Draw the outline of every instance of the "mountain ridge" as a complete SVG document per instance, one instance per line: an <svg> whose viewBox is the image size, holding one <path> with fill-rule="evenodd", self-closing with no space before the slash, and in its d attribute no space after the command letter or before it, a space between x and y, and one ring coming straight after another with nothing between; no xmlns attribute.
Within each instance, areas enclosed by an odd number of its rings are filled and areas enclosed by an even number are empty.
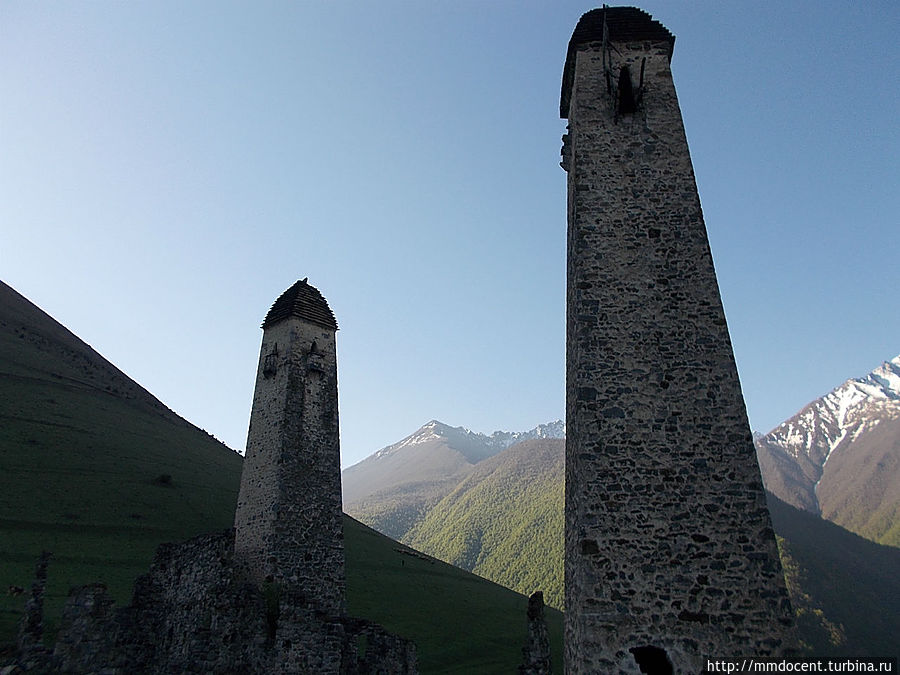
<svg viewBox="0 0 900 675"><path fill-rule="evenodd" d="M900 355L883 363L865 376L848 379L823 396L813 401L767 434L754 438L764 481L768 490L789 504L825 518L880 543L900 546L900 398Z"/></svg>
<svg viewBox="0 0 900 675"><path fill-rule="evenodd" d="M408 437L377 451L357 464L370 459L381 459L389 456L405 447L422 443L435 438L445 438L468 460L474 464L495 454L521 441L536 438L562 438L565 433L565 422L561 420L540 424L530 430L521 432L513 432L498 430L488 434L472 431L464 426L453 427L433 418Z"/></svg>
<svg viewBox="0 0 900 675"><path fill-rule="evenodd" d="M559 608L563 607L563 582L564 440L555 438L534 438L516 443L481 463L405 534L403 542L449 563L501 583L526 595L542 589L547 604ZM541 561L539 565L521 565L523 556Z"/></svg>
<svg viewBox="0 0 900 675"><path fill-rule="evenodd" d="M107 359L90 345L9 285L0 280L0 330L4 335L4 362L1 374L5 377L32 380L49 380L60 386L81 387L129 401L179 424L193 426ZM23 367L19 355L23 349L38 351L43 356L40 360L28 359L28 367Z"/></svg>
<svg viewBox="0 0 900 675"><path fill-rule="evenodd" d="M525 432L496 431L489 435L472 431L463 427L453 427L432 419L407 437L376 452L342 472L343 505L346 512L387 535L399 540L424 517L426 512L444 497L480 463L522 440L557 437L564 432L565 426L562 420L541 424Z"/></svg>

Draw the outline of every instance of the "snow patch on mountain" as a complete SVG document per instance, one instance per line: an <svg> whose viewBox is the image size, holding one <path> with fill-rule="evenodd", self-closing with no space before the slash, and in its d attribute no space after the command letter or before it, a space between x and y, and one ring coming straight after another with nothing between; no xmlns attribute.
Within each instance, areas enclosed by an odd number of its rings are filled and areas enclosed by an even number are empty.
<svg viewBox="0 0 900 675"><path fill-rule="evenodd" d="M437 440L443 440L451 447L465 449L464 455L485 458L493 455L521 441L539 438L565 438L565 422L561 420L539 425L528 431L519 432L495 431L489 435L472 431L464 427L452 427L437 420L431 420L411 435L394 444L381 449L372 455L373 459L385 458L404 448Z"/></svg>
<svg viewBox="0 0 900 675"><path fill-rule="evenodd" d="M834 452L847 442L851 442L883 420L900 418L900 355L883 364L864 377L850 379L824 396L808 405L795 416L774 429L764 438L768 446L778 448L795 459L805 455L816 465L822 468Z"/></svg>

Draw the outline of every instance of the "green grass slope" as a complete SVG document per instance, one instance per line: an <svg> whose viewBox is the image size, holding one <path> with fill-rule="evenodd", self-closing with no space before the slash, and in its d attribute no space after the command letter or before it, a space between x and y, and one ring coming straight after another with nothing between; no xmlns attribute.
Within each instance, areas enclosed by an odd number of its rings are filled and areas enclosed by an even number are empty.
<svg viewBox="0 0 900 675"><path fill-rule="evenodd" d="M521 660L521 649L527 633L526 613L527 598L508 589L411 549L346 516L345 530L348 600L348 612L374 621L399 634L414 640L418 648L420 673L514 673ZM554 672L563 673L563 614L555 609L546 608Z"/></svg>
<svg viewBox="0 0 900 675"><path fill-rule="evenodd" d="M477 465L471 474L429 512L423 521L412 529L404 539L405 543L459 567L469 570L525 594L542 589L547 604L559 608L563 607L564 441L560 439L540 439L522 442Z"/></svg>
<svg viewBox="0 0 900 675"><path fill-rule="evenodd" d="M240 456L176 415L58 323L7 286L0 284L0 537L0 583L29 589L37 556L44 549L54 552L46 597L51 629L70 586L93 581L105 581L119 602L130 599L132 579L146 570L158 544L230 526L241 467ZM24 599L4 593L0 602L0 641L14 634Z"/></svg>
<svg viewBox="0 0 900 675"><path fill-rule="evenodd" d="M135 578L146 571L158 544L230 527L233 517L242 463L241 457L177 416L59 324L6 285L0 286L0 583L29 589L40 551L52 551L45 605L47 629L54 630L69 587L96 581L105 582L118 603L128 604ZM422 673L511 673L519 665L526 631L526 597L418 553L347 517L344 528L349 612L374 621L417 642ZM0 649L14 641L25 597L0 594ZM548 620L557 672L562 670L562 614L549 609Z"/></svg>

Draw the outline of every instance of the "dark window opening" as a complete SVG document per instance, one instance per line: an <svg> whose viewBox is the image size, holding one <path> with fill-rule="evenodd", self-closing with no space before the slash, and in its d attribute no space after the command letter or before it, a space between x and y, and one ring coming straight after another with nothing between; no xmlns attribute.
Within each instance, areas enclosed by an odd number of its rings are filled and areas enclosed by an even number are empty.
<svg viewBox="0 0 900 675"><path fill-rule="evenodd" d="M277 344L275 344L271 352L264 357L263 368L263 375L267 378L274 376L277 371L277 361L278 353Z"/></svg>
<svg viewBox="0 0 900 675"><path fill-rule="evenodd" d="M307 369L310 371L324 372L324 358L318 347L317 341L314 340L311 344L307 357Z"/></svg>
<svg viewBox="0 0 900 675"><path fill-rule="evenodd" d="M641 673L648 675L673 675L673 667L664 649L650 645L630 648L629 650L633 655Z"/></svg>
<svg viewBox="0 0 900 675"><path fill-rule="evenodd" d="M637 108L637 102L634 89L632 83L630 72L627 66L623 66L620 71L618 85L618 112L621 114L628 114L636 112Z"/></svg>

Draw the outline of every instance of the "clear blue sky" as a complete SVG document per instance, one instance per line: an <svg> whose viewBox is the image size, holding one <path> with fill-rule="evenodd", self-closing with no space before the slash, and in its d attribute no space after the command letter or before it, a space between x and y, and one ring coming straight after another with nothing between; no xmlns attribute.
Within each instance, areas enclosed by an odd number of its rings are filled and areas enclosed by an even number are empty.
<svg viewBox="0 0 900 675"><path fill-rule="evenodd" d="M568 39L580 15L597 4L571 1L319 2L56 2L1 0L0 5L0 278L42 307L187 419L241 450L245 441L263 316L274 299L296 279L306 277L325 294L337 317L343 462L348 466L433 418L481 431L526 429L564 415L565 173L557 166L564 121L558 118L560 80ZM653 2L641 4L677 35L673 68L752 428L766 431L830 388L900 353L898 212L899 4L895 2Z"/></svg>

